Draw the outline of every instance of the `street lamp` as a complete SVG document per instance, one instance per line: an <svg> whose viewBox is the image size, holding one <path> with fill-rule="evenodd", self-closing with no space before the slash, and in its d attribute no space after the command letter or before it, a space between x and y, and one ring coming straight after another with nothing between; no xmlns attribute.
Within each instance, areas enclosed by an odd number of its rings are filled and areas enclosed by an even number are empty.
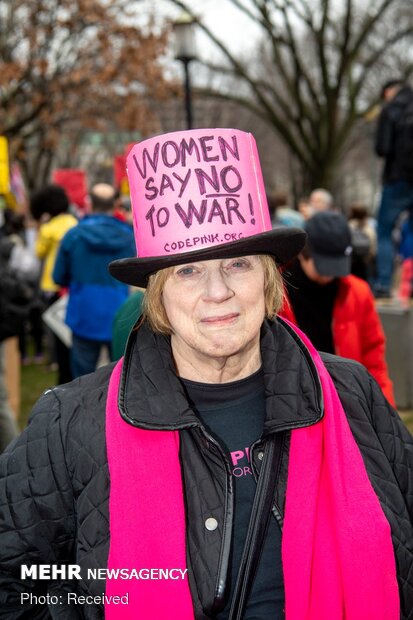
<svg viewBox="0 0 413 620"><path fill-rule="evenodd" d="M192 100L192 96L189 69L190 62L196 58L195 31L194 33L195 20L192 16L185 12L173 23L173 27L175 48L175 58L183 63L185 79L185 109L186 113L187 129L191 129L193 124Z"/></svg>

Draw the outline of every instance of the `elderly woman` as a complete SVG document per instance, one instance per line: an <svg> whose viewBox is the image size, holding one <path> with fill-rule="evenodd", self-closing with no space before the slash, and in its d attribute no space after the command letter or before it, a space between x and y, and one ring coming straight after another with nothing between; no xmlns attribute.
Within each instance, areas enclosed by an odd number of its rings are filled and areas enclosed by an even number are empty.
<svg viewBox="0 0 413 620"><path fill-rule="evenodd" d="M123 360L44 394L36 406L28 427L2 458L0 584L1 611L8 618L210 619L365 620L411 619L413 606L413 440L371 376L360 364L317 352L299 330L276 316L284 297L279 269L303 248L305 233L292 228L271 230L253 137L234 130L199 130L157 137L133 147L128 163L139 257L112 262L111 273L124 282L146 287L143 318L131 333Z"/></svg>

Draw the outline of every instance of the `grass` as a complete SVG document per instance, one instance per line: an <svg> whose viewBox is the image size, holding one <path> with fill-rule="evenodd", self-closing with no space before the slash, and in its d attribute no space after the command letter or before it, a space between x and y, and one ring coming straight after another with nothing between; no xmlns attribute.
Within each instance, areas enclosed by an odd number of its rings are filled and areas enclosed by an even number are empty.
<svg viewBox="0 0 413 620"><path fill-rule="evenodd" d="M403 411L399 412L400 416L411 433L413 434L413 413L412 409L407 411Z"/></svg>
<svg viewBox="0 0 413 620"><path fill-rule="evenodd" d="M57 379L57 373L50 370L48 365L44 364L34 365L21 366L21 403L19 421L19 426L22 431L27 424L28 418L32 408L35 403L45 390L56 385Z"/></svg>
<svg viewBox="0 0 413 620"><path fill-rule="evenodd" d="M57 381L57 373L51 371L47 365L44 364L40 365L33 365L23 366L21 370L21 410L19 418L19 425L21 429L25 428L32 407L45 390L55 385ZM400 413L402 419L413 435L413 410L407 410Z"/></svg>

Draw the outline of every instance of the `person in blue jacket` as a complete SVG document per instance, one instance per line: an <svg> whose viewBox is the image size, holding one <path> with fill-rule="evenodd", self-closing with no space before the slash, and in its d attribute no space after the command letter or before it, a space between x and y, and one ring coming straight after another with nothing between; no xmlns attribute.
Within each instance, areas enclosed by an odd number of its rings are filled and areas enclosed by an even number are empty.
<svg viewBox="0 0 413 620"><path fill-rule="evenodd" d="M73 378L95 371L102 345L107 347L111 356L112 325L115 314L128 295L128 287L116 280L109 274L107 266L110 261L130 256L135 250L133 230L129 223L122 222L113 216L116 199L115 189L108 184L100 183L93 187L90 194L91 206L91 213L82 219L77 226L67 232L61 242L52 277L60 286L69 288L69 298L65 323L72 329L72 352L71 359Z"/></svg>

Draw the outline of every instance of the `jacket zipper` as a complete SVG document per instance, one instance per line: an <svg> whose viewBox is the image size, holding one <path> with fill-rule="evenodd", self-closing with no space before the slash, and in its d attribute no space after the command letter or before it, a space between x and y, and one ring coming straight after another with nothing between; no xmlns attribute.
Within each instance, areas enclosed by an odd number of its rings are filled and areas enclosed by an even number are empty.
<svg viewBox="0 0 413 620"><path fill-rule="evenodd" d="M262 445L262 453L264 450L263 440L264 439L260 438L251 445L250 450L250 459L251 467L256 484L258 481L259 472L256 467L254 460L254 450L258 449L259 445ZM274 500L272 512L278 523L281 530L283 526L283 517L280 512L277 505ZM284 442L283 441L280 448L281 452L283 450ZM277 485L278 479L278 471L275 485ZM282 455L281 453L279 462L281 462Z"/></svg>
<svg viewBox="0 0 413 620"><path fill-rule="evenodd" d="M214 602L212 611L215 611L216 603L220 604L224 596L227 580L229 561L229 550L232 538L232 531L234 508L234 500L232 474L230 464L222 447L217 440L208 433L201 424L199 427L206 440L215 447L222 458L226 470L224 515L223 524L223 531L217 577L214 592Z"/></svg>

